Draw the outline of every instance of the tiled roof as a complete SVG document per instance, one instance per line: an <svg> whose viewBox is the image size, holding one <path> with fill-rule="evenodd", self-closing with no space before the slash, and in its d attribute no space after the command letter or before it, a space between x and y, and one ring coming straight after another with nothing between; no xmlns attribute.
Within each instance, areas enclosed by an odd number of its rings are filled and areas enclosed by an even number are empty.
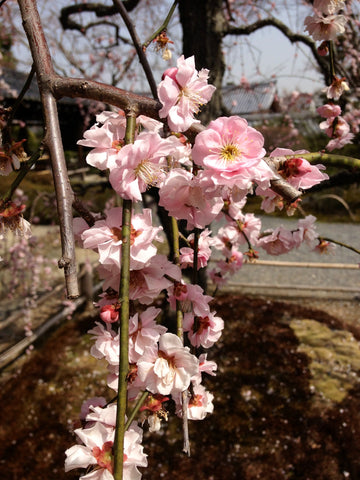
<svg viewBox="0 0 360 480"><path fill-rule="evenodd" d="M224 87L222 93L224 106L229 112L229 114L243 114L261 112L268 112L274 100L276 89L276 82L262 82L264 83L252 84L247 87L245 86L236 86L232 85Z"/></svg>

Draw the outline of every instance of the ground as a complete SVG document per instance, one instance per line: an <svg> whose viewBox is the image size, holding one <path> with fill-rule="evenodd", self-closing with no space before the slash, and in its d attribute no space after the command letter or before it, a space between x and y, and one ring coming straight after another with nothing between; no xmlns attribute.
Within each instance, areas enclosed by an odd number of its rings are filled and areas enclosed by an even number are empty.
<svg viewBox="0 0 360 480"><path fill-rule="evenodd" d="M143 470L143 479L172 479L220 480L224 479L261 480L335 480L360 478L360 385L358 381L360 366L360 326L356 325L358 305L332 305L315 301L289 302L230 294L217 297L213 307L225 321L224 333L218 344L209 351L209 358L216 361L220 367L217 376L206 379L207 388L214 393L215 413L203 421L190 423L192 457L183 456L180 422L173 416L158 434L145 433L144 446L150 466ZM93 324L96 317L85 311L53 333L24 360L2 374L0 397L0 468L2 480L72 480L78 478L81 472L63 473L64 451L76 442L72 430L79 426L78 415L82 401L91 396L105 394L110 399L112 394L106 388L104 365L94 360L88 353L91 342L86 332Z"/></svg>

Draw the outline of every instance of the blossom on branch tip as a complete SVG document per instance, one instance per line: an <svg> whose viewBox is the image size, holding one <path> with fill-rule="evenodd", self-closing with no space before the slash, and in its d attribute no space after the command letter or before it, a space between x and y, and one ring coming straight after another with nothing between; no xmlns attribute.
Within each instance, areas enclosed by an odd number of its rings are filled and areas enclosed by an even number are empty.
<svg viewBox="0 0 360 480"><path fill-rule="evenodd" d="M177 60L177 68L172 68L164 72L163 78L158 87L158 96L160 101L163 105L159 112L160 118L166 118L170 129L175 132L183 132L189 129L192 124L200 122L194 116L200 111L200 107L205 104L211 99L212 95L215 90L214 86L208 84L208 69L203 69L198 72L195 67L195 60L193 56L185 59L183 55Z"/></svg>
<svg viewBox="0 0 360 480"><path fill-rule="evenodd" d="M305 30L312 36L315 41L327 41L334 40L338 34L342 34L345 30L345 25L348 19L343 15L329 15L325 16L318 14L314 14L316 15L306 17L304 22L305 26Z"/></svg>

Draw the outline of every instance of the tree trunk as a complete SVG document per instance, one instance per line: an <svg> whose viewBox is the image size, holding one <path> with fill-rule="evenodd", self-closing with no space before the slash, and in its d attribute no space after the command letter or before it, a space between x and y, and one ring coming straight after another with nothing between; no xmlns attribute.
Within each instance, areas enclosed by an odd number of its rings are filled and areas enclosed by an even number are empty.
<svg viewBox="0 0 360 480"><path fill-rule="evenodd" d="M211 120L222 114L222 97L221 92L222 82L225 70L225 64L222 49L222 43L226 21L223 10L223 0L180 0L179 5L180 19L183 31L183 51L185 58L194 55L197 69L206 68L210 70L210 78L209 82L216 86L217 89L208 105L204 107L200 116L201 121L206 124Z"/></svg>

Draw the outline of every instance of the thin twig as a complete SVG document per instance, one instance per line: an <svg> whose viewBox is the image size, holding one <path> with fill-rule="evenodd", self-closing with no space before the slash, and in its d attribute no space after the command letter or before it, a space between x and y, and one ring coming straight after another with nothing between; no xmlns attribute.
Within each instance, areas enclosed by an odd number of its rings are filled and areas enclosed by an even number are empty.
<svg viewBox="0 0 360 480"><path fill-rule="evenodd" d="M142 66L151 90L154 99L157 99L157 87L152 71L145 54L135 28L122 1L118 0L112 0L122 18L128 30L131 37L139 58L139 60Z"/></svg>
<svg viewBox="0 0 360 480"><path fill-rule="evenodd" d="M171 19L176 7L178 3L178 0L175 0L172 5L167 16L164 21L161 25L142 45L143 49L146 49L153 40L162 32L167 29L169 23Z"/></svg>

